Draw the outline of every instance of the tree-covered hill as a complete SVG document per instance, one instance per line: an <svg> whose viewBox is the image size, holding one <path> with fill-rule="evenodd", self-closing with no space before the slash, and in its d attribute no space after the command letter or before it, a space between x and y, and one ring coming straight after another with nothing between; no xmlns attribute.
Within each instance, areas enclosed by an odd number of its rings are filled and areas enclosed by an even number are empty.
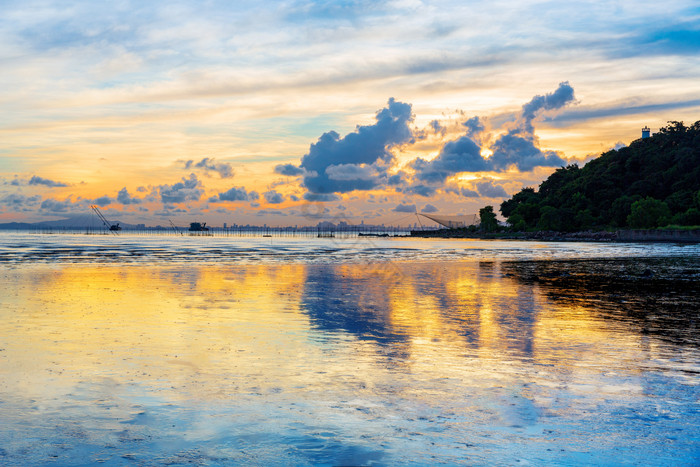
<svg viewBox="0 0 700 467"><path fill-rule="evenodd" d="M501 204L500 210L515 231L538 230L569 231L610 228L650 228L671 225L700 225L700 120L688 128L681 122L674 121L649 138L636 140L626 147L604 153L581 168L575 165L560 168L539 185L539 190L525 188Z"/></svg>

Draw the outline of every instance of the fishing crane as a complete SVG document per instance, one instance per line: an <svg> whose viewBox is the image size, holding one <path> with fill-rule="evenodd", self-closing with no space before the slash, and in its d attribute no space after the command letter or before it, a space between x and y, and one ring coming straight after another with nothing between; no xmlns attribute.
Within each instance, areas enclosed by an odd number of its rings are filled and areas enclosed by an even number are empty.
<svg viewBox="0 0 700 467"><path fill-rule="evenodd" d="M119 223L111 224L105 217L96 205L91 205L92 209L98 217L109 230L109 231L115 235L122 229Z"/></svg>
<svg viewBox="0 0 700 467"><path fill-rule="evenodd" d="M172 221L172 220L169 219L169 221L172 227L175 232L181 234L179 235L184 235L175 225Z"/></svg>

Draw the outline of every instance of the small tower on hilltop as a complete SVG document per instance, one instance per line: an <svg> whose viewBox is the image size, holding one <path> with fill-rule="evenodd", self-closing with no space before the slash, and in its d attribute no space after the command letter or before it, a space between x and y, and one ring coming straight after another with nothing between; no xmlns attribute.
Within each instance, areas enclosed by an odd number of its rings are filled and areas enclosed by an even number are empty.
<svg viewBox="0 0 700 467"><path fill-rule="evenodd" d="M646 127L642 128L642 139L645 139L650 137L651 133L650 129L648 126L644 126Z"/></svg>

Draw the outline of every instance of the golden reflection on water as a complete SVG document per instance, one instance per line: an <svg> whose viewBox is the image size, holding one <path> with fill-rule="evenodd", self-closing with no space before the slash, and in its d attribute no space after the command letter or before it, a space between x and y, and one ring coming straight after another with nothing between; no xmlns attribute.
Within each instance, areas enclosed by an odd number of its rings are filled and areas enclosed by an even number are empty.
<svg viewBox="0 0 700 467"><path fill-rule="evenodd" d="M356 443L360 434L370 440L395 438L403 440L392 448L399 453L420 421L448 420L443 443L456 443L477 428L488 444L497 426L518 430L532 429L548 417L590 417L600 402L626 404L650 391L643 378L650 362L671 361L660 343L617 322L600 319L593 304L552 300L541 284L520 280L498 262L407 263L340 264L336 265L268 264L238 266L191 265L28 266L0 269L0 280L7 292L0 299L0 402L5 419L64 417L77 405L83 407L72 422L97 429L86 421L100 419L91 410L102 407L101 417L113 421L105 430L115 430L141 412L114 400L149 400L152 407L198 407L197 411L230 411L227 416L191 426L169 425L158 428L183 439L204 440L270 420L292 432L298 424L320 423L329 430L349 430ZM680 374L677 379L687 385L693 377Z"/></svg>
<svg viewBox="0 0 700 467"><path fill-rule="evenodd" d="M131 380L144 380L161 389L182 389L202 395L213 396L274 383L309 385L325 379L318 374L362 373L368 379L382 376L381 365L401 366L430 379L460 368L464 355L489 360L525 359L565 367L582 367L602 345L610 345L609 331L584 308L555 306L534 286L503 278L496 263L427 264L314 266L296 265L265 265L240 267L186 266L155 268L140 266L71 266L4 270L4 282L13 284L13 293L3 300L3 366L7 384L24 394L73 385L76 380L101 376ZM617 334L613 344L621 349L632 349L639 345L640 336ZM323 352L336 352L337 345L344 349L344 358L333 359ZM234 376L246 374L245 389ZM341 367L352 360L354 368ZM377 360L376 355L396 358Z"/></svg>

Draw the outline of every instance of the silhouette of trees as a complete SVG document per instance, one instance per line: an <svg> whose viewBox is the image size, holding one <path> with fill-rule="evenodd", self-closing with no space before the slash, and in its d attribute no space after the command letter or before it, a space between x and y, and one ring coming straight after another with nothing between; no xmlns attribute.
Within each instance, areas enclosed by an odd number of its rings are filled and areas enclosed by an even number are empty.
<svg viewBox="0 0 700 467"><path fill-rule="evenodd" d="M495 232L498 228L498 224L496 216L494 212L494 207L489 205L479 210L480 220L480 230L487 232Z"/></svg>
<svg viewBox="0 0 700 467"><path fill-rule="evenodd" d="M531 187L525 188L501 204L500 210L515 231L538 230L573 231L595 229L653 226L657 227L669 224L686 225L700 225L700 120L689 127L678 121L671 121L651 137L634 141L627 147L609 151L581 167L575 164L559 168L539 185L538 191Z"/></svg>

